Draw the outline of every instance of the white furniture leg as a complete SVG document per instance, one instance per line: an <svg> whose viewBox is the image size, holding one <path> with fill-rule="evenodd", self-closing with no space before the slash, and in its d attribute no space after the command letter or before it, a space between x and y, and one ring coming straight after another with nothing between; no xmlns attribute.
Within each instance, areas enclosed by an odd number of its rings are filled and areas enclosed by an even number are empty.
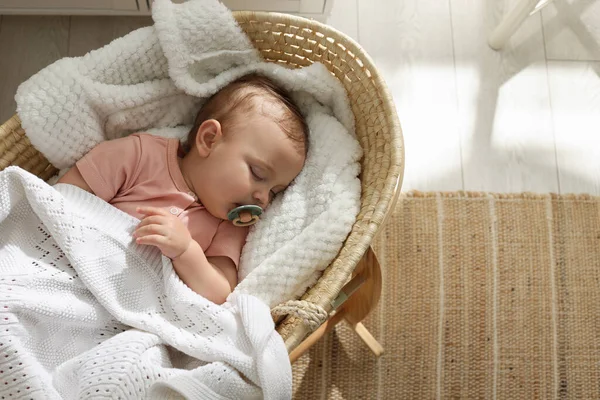
<svg viewBox="0 0 600 400"><path fill-rule="evenodd" d="M519 0L516 6L506 14L500 23L491 34L488 39L488 43L491 48L495 50L500 50L508 40L516 31L524 21L536 7L540 3L547 3L547 1L533 0Z"/></svg>

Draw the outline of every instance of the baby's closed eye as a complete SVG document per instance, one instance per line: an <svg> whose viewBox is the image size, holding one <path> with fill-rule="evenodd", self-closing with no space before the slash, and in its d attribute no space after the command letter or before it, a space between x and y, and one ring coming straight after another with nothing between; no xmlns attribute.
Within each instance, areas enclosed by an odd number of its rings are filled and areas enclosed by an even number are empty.
<svg viewBox="0 0 600 400"><path fill-rule="evenodd" d="M265 179L261 174L256 167L252 166L250 166L250 170L254 178L258 181L264 181Z"/></svg>

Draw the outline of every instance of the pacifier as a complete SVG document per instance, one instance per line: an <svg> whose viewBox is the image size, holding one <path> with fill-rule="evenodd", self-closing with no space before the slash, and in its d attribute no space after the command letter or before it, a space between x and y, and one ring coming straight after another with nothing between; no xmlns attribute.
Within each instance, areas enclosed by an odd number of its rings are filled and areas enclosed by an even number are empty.
<svg viewBox="0 0 600 400"><path fill-rule="evenodd" d="M230 211L227 216L230 221L236 226L244 227L252 225L259 221L259 217L263 211L261 207L254 205L245 205L234 208Z"/></svg>

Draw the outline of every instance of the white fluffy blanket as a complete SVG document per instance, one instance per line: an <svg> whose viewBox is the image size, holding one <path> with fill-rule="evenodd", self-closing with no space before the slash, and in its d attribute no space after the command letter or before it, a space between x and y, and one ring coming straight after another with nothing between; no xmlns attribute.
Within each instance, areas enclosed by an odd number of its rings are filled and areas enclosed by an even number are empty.
<svg viewBox="0 0 600 400"><path fill-rule="evenodd" d="M148 399L185 398L194 399L291 398L291 369L284 343L275 331L269 308L254 296L233 293L224 306L218 306L193 292L179 280L170 263L156 248L136 245L130 237L138 221L94 196L71 185L50 186L36 177L14 166L0 172L0 328L0 395L5 398L42 399L84 399L93 398Z"/></svg>
<svg viewBox="0 0 600 400"><path fill-rule="evenodd" d="M303 293L337 254L352 226L360 206L359 160L361 155L360 147L353 135L353 118L343 86L320 63L296 71L262 61L227 9L215 0L194 0L174 5L168 0L156 0L153 4L154 26L140 29L80 58L62 59L41 71L19 87L16 99L23 126L33 144L58 168L67 168L99 142L152 128L152 134L184 136L186 129L163 129L191 123L201 102L234 79L251 71L258 71L270 77L292 92L307 118L310 130L310 152L304 169L290 188L272 204L250 234L242 253L240 269L240 283L235 292L255 295L271 307Z"/></svg>

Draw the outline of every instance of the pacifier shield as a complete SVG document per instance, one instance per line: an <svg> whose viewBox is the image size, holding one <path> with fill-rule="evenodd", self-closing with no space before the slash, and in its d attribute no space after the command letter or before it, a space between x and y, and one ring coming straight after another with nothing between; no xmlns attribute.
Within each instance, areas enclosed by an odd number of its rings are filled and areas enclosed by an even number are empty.
<svg viewBox="0 0 600 400"><path fill-rule="evenodd" d="M248 226L252 225L258 221L260 216L263 211L261 207L254 205L245 205L234 208L230 211L227 216L230 221L236 226ZM243 217L250 217L250 220L242 221Z"/></svg>

